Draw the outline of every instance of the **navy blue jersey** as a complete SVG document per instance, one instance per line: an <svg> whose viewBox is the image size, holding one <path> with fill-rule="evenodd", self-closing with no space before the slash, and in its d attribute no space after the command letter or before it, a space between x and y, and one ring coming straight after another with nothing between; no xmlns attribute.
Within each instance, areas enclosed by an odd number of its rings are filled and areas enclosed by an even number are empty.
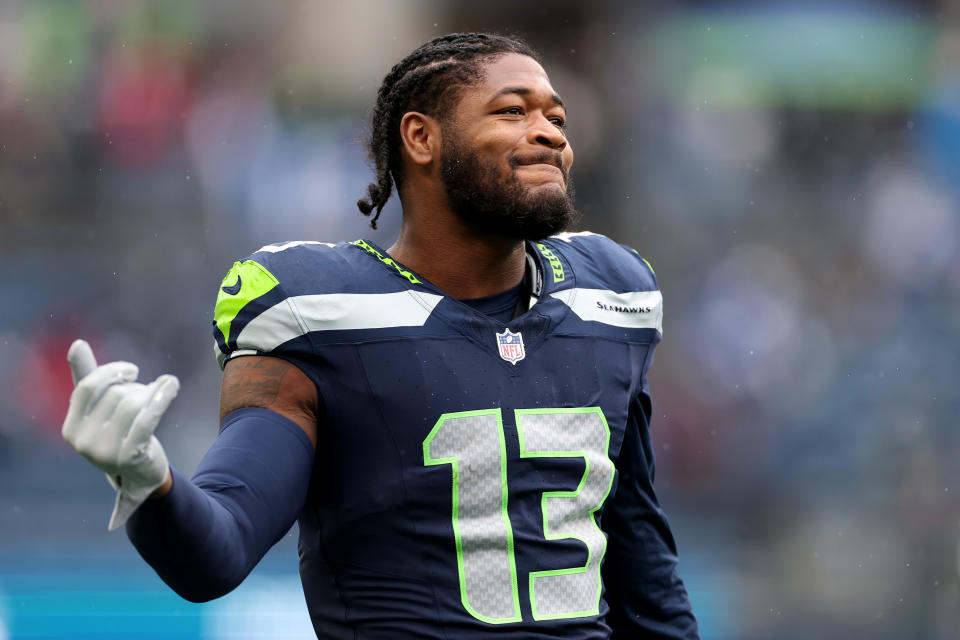
<svg viewBox="0 0 960 640"><path fill-rule="evenodd" d="M645 376L661 334L662 302L651 267L633 251L597 234L558 235L530 246L542 277L539 295L530 310L505 324L453 299L366 241L336 244L296 242L267 246L233 266L218 298L214 332L220 364L237 355L260 354L284 358L302 369L316 384L320 404L316 460L307 500L300 517L300 571L309 611L320 638L406 638L697 638L697 627L678 571L674 539L652 488L654 463L648 430L651 404Z"/></svg>

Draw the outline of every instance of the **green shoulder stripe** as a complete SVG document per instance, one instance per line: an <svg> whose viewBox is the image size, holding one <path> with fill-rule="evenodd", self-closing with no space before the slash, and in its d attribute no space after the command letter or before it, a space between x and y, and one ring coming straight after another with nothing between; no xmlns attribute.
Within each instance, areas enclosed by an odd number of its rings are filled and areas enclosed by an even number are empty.
<svg viewBox="0 0 960 640"><path fill-rule="evenodd" d="M536 247L547 260L551 266L553 277L553 282L555 283L565 281L565 275L563 265L559 258L546 246L541 243L536 243Z"/></svg>
<svg viewBox="0 0 960 640"><path fill-rule="evenodd" d="M359 239L354 241L350 241L349 244L357 246L363 249L378 259L383 263L394 268L398 273L407 279L411 283L416 284L421 282L412 272L403 268L392 259L384 255L362 239Z"/></svg>
<svg viewBox="0 0 960 640"><path fill-rule="evenodd" d="M645 258L641 257L643 261L648 267L653 274L656 275L651 263Z"/></svg>
<svg viewBox="0 0 960 640"><path fill-rule="evenodd" d="M222 334L225 342L229 341L232 322L240 311L246 304L270 291L279 284L274 275L262 265L252 259L241 262L235 262L223 280L219 290L214 313L214 322Z"/></svg>
<svg viewBox="0 0 960 640"><path fill-rule="evenodd" d="M654 269L651 264L646 258L642 257L636 249L631 247L627 247L637 255L643 261L653 274L655 277L656 274Z"/></svg>

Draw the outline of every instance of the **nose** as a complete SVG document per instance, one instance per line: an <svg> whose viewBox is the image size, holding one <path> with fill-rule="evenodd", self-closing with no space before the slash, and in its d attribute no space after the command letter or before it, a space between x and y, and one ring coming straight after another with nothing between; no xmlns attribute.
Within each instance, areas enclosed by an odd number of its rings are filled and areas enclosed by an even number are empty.
<svg viewBox="0 0 960 640"><path fill-rule="evenodd" d="M566 147L567 143L566 137L562 130L552 123L542 114L538 114L533 123L529 131L529 137L531 142L537 145L541 145L561 151Z"/></svg>

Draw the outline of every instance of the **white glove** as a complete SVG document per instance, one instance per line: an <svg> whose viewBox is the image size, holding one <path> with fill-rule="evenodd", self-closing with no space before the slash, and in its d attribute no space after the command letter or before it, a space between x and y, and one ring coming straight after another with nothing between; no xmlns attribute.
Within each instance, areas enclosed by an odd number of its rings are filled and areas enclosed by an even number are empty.
<svg viewBox="0 0 960 640"><path fill-rule="evenodd" d="M123 525L134 511L165 481L169 472L169 463L162 447L153 433L161 417L179 390L179 382L174 375L162 375L149 385L137 384L138 367L129 362L112 362L98 367L89 343L77 339L71 346L67 355L75 385L62 431L63 438L93 464L105 472L109 481L117 491L117 499L108 527L111 531Z"/></svg>

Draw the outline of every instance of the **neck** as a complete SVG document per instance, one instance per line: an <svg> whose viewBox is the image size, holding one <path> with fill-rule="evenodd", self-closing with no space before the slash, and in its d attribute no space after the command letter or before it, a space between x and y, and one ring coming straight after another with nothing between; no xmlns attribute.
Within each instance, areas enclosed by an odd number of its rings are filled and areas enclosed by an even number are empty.
<svg viewBox="0 0 960 640"><path fill-rule="evenodd" d="M411 211L404 207L404 222L397 240L388 250L391 257L408 267L451 296L458 299L478 298L499 293L517 285L522 279L526 265L524 241L482 234L466 226L451 211Z"/></svg>

